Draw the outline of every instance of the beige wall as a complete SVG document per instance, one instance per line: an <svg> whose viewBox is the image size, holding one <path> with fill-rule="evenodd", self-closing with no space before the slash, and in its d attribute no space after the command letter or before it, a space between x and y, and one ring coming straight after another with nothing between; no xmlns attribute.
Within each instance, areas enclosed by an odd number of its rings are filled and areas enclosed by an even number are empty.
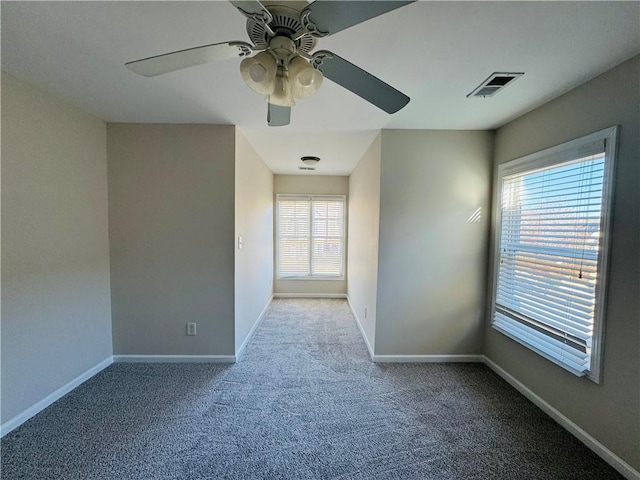
<svg viewBox="0 0 640 480"><path fill-rule="evenodd" d="M247 141L240 131L236 128L235 161L235 237L236 241L235 260L235 352L239 351L272 295L273 287L273 174ZM238 247L238 237L242 237L242 249Z"/></svg>
<svg viewBox="0 0 640 480"><path fill-rule="evenodd" d="M114 354L185 355L234 355L234 214L235 130L234 126L139 124L108 124L108 169L113 334ZM186 336L186 322L197 322L197 336Z"/></svg>
<svg viewBox="0 0 640 480"><path fill-rule="evenodd" d="M2 108L2 264L1 419L5 423L112 355L111 335L107 198L106 126L104 122L44 92L3 74L1 98Z"/></svg>
<svg viewBox="0 0 640 480"><path fill-rule="evenodd" d="M488 214L493 133L483 131L456 131L382 130L381 142L380 228L375 353L379 355L394 355L481 354L482 347L488 237ZM481 223L465 223L480 206L483 212Z"/></svg>
<svg viewBox="0 0 640 480"><path fill-rule="evenodd" d="M379 229L380 196L381 143L378 135L349 177L348 269L349 273L348 284L348 296L362 326L366 337L372 350L375 349L375 329L376 319L378 251Z"/></svg>
<svg viewBox="0 0 640 480"><path fill-rule="evenodd" d="M274 210L276 206L275 199L276 194L304 194L327 195L347 195L349 187L349 177L343 176L299 175L274 175ZM279 280L274 277L274 294L338 294L343 295L347 293L347 269L345 263L345 280ZM276 241L277 231L274 223L274 242ZM276 261L274 252L274 266Z"/></svg>
<svg viewBox="0 0 640 480"><path fill-rule="evenodd" d="M349 192L349 176L343 176L304 175L284 175L278 174L274 176L274 194L304 194L327 195L347 195Z"/></svg>
<svg viewBox="0 0 640 480"><path fill-rule="evenodd" d="M620 125L615 191L607 310L606 314L603 374L603 384L598 385L584 378L578 378L502 335L487 324L485 352L488 357L640 472L640 254L640 56L625 63L499 129L496 138L496 164L501 163L615 125Z"/></svg>

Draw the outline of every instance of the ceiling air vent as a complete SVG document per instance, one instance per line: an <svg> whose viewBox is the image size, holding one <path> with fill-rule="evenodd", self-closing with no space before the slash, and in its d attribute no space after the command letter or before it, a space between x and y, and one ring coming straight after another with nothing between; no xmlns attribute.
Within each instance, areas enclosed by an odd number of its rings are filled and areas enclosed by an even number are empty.
<svg viewBox="0 0 640 480"><path fill-rule="evenodd" d="M514 81L525 73L515 73L495 72L485 80L469 94L468 93L467 98L481 97L481 98L493 96L494 95L508 85L514 82Z"/></svg>
<svg viewBox="0 0 640 480"><path fill-rule="evenodd" d="M310 167L298 166L299 170L312 171L316 169L315 167Z"/></svg>

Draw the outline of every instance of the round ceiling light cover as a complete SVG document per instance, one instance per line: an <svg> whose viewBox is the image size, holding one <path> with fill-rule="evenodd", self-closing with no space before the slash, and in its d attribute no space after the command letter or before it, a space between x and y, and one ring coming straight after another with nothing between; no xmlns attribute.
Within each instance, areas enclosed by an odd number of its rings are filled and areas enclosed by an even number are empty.
<svg viewBox="0 0 640 480"><path fill-rule="evenodd" d="M316 166L319 161L320 161L320 158L316 156L304 156L300 158L302 159L301 160L305 165L310 166Z"/></svg>

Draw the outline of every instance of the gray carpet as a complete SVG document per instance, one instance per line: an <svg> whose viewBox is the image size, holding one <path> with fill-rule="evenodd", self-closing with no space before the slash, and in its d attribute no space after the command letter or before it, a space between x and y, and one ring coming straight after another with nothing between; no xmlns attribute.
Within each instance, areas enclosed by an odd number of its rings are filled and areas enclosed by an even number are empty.
<svg viewBox="0 0 640 480"><path fill-rule="evenodd" d="M480 479L586 479L601 480L622 478L610 467L482 364L372 364L345 300L276 299L237 365L171 364L114 364L2 439L2 479L363 479Z"/></svg>

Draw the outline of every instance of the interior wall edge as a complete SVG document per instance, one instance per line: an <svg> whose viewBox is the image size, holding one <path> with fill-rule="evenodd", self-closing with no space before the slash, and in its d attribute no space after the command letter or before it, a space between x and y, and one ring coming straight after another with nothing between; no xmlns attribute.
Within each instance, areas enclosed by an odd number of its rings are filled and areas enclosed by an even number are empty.
<svg viewBox="0 0 640 480"><path fill-rule="evenodd" d="M349 307L364 341L369 355L373 362L374 354L374 350L367 335L363 326L360 320L352 303L351 298L347 295L347 299Z"/></svg>
<svg viewBox="0 0 640 480"><path fill-rule="evenodd" d="M237 350L235 354L236 361L238 361L242 356L247 345L255 333L255 332L262 322L270 305L274 298L274 295L272 294L266 303L263 309L256 320L251 329L246 336L241 345Z"/></svg>

